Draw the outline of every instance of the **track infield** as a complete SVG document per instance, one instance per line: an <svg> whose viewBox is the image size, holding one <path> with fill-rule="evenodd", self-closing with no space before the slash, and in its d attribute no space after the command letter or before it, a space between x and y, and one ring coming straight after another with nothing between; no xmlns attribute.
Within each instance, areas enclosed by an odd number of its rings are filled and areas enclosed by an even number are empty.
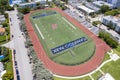
<svg viewBox="0 0 120 80"><path fill-rule="evenodd" d="M95 49L95 45L92 39L89 37L82 31L77 27L70 23L70 22L57 12L52 10L40 10L40 11L32 13L30 17L30 19L32 23L34 29L38 37L39 38L46 53L49 57L52 60L57 63L65 65L70 65L72 66L80 64L85 62L89 60L94 54ZM83 37L88 40L82 42L79 44L64 50L64 48L66 47L60 47L59 50L57 48L56 51L63 50L57 53L54 53L50 50L67 43L69 44L65 45L69 47L71 44L68 43L71 43L69 42L74 41L73 43L75 43L76 42L73 40L81 40L82 36ZM36 16L38 17L34 18L32 18ZM54 14L53 14L50 13L56 13ZM50 14L52 15L46 15L49 14ZM44 14L45 14L44 17L43 14ZM41 14L42 16L40 17ZM77 42L79 41L76 41Z"/></svg>
<svg viewBox="0 0 120 80"><path fill-rule="evenodd" d="M39 39L34 30L35 28L33 28L31 22L29 18L30 18L30 16L34 11L26 15L25 15L24 19L27 27L28 32L32 41L36 52L40 60L42 60L44 64L49 70L55 74L66 76L78 76L89 72L93 70L100 65L104 57L104 53L109 50L111 49L103 42L103 41L98 38L92 33L84 27L78 22L77 21L66 14L61 10L58 8L50 8L45 10L53 10L60 13L63 16L70 22L77 27L75 27L76 28L81 28L79 29L86 33L87 34L83 34L83 35L88 36L94 41L96 47L95 52L95 53L91 59L84 63L79 65L73 66L67 66L58 64L51 60L48 56L43 48L44 46L42 48L42 45L39 40ZM36 26L36 30L38 30L37 33L38 31L41 36L40 37L44 40L46 38L40 29L38 29L39 27L37 24ZM56 25L59 25L59 23L55 24L57 23L53 24L53 29L55 29L59 27L60 26L56 27ZM79 34L77 37L76 35L76 38L81 37ZM71 29L72 28L74 29L74 26L73 27L71 25ZM70 39L73 40L74 40L74 38ZM64 41L65 42L68 40Z"/></svg>

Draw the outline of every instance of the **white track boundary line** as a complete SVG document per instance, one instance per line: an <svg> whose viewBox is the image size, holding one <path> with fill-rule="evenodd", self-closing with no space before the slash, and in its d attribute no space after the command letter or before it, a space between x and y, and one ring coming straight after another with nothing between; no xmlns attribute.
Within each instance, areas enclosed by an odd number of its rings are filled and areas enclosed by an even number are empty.
<svg viewBox="0 0 120 80"><path fill-rule="evenodd" d="M68 23L70 25L71 25L72 28L76 29L76 27L74 26L63 17L61 18Z"/></svg>
<svg viewBox="0 0 120 80"><path fill-rule="evenodd" d="M97 68L91 72L88 73L80 76L71 77L56 75L58 74L52 74L56 77L58 77L68 79L73 79L82 78L90 75L96 72L97 71L107 63L112 61L112 59L110 59L104 62Z"/></svg>
<svg viewBox="0 0 120 80"><path fill-rule="evenodd" d="M45 39L40 30L41 29L39 29L37 24L35 24L35 26L37 29L43 40L44 39Z"/></svg>

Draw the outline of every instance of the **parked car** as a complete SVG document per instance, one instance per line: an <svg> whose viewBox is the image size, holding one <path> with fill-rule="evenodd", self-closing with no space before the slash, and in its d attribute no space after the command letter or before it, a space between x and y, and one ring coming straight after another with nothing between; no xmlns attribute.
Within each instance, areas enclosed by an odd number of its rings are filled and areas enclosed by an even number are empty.
<svg viewBox="0 0 120 80"><path fill-rule="evenodd" d="M14 48L13 53L16 54L16 50Z"/></svg>
<svg viewBox="0 0 120 80"><path fill-rule="evenodd" d="M19 75L19 72L17 68L16 71L16 75Z"/></svg>
<svg viewBox="0 0 120 80"><path fill-rule="evenodd" d="M18 74L17 76L17 80L20 80L20 76Z"/></svg>

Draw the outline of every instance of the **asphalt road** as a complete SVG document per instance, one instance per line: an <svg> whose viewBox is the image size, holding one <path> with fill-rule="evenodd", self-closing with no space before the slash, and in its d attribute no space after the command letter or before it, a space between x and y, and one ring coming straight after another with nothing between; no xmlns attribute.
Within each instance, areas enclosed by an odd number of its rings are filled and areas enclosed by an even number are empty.
<svg viewBox="0 0 120 80"><path fill-rule="evenodd" d="M14 36L9 43L2 45L8 47L12 49L15 49L16 51L15 57L17 62L18 69L20 77L21 80L33 80L32 77L33 79L32 70L32 66L33 65L29 64L29 57L27 55L27 48L26 50L24 42L25 40L22 34L21 35L21 31L19 29L19 20L17 18L17 11L15 11L17 10L8 12L9 14L10 19L11 17L11 23L10 21L11 27L10 25L11 29L10 27L11 31L11 34L14 35Z"/></svg>

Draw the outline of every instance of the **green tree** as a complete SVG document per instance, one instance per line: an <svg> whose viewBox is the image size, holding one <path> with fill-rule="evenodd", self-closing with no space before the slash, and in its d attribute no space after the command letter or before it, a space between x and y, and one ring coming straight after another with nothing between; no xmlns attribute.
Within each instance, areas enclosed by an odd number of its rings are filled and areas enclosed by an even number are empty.
<svg viewBox="0 0 120 80"><path fill-rule="evenodd" d="M65 0L66 4L68 4L68 0Z"/></svg>
<svg viewBox="0 0 120 80"><path fill-rule="evenodd" d="M0 11L3 15L5 11L8 10L13 10L13 6L12 8L9 4L9 0L0 0Z"/></svg>
<svg viewBox="0 0 120 80"><path fill-rule="evenodd" d="M29 7L25 7L23 8L19 8L18 11L24 14L25 14L29 13L31 9Z"/></svg>
<svg viewBox="0 0 120 80"><path fill-rule="evenodd" d="M99 21L93 21L92 24L94 26L98 26L96 25L101 24L101 22Z"/></svg>
<svg viewBox="0 0 120 80"><path fill-rule="evenodd" d="M52 2L55 2L57 0L52 0Z"/></svg>
<svg viewBox="0 0 120 80"><path fill-rule="evenodd" d="M40 6L41 5L39 1L38 3L37 1L36 6Z"/></svg>
<svg viewBox="0 0 120 80"><path fill-rule="evenodd" d="M103 5L100 7L100 11L103 13L104 13L110 10L109 6L105 5Z"/></svg>
<svg viewBox="0 0 120 80"><path fill-rule="evenodd" d="M3 24L2 22L3 27L8 27L8 23L4 22Z"/></svg>
<svg viewBox="0 0 120 80"><path fill-rule="evenodd" d="M87 0L88 2L92 2L92 0Z"/></svg>
<svg viewBox="0 0 120 80"><path fill-rule="evenodd" d="M119 46L118 42L119 41L117 41L113 38L114 37L110 35L110 34L103 31L102 31L100 32L99 33L99 37L104 40L107 44L113 48L117 48L118 44Z"/></svg>
<svg viewBox="0 0 120 80"><path fill-rule="evenodd" d="M105 12L105 14L103 15L108 16L106 15L117 16L115 15L119 14L119 10L115 9L117 10L113 10Z"/></svg>
<svg viewBox="0 0 120 80"><path fill-rule="evenodd" d="M48 4L48 0L46 0L47 5Z"/></svg>
<svg viewBox="0 0 120 80"><path fill-rule="evenodd" d="M92 24L93 26L97 26L98 23L95 21L93 21Z"/></svg>
<svg viewBox="0 0 120 80"><path fill-rule="evenodd" d="M22 20L24 16L22 13L18 12L18 14L17 15L20 20Z"/></svg>
<svg viewBox="0 0 120 80"><path fill-rule="evenodd" d="M11 72L7 72L2 76L2 80L14 80L13 73Z"/></svg>

